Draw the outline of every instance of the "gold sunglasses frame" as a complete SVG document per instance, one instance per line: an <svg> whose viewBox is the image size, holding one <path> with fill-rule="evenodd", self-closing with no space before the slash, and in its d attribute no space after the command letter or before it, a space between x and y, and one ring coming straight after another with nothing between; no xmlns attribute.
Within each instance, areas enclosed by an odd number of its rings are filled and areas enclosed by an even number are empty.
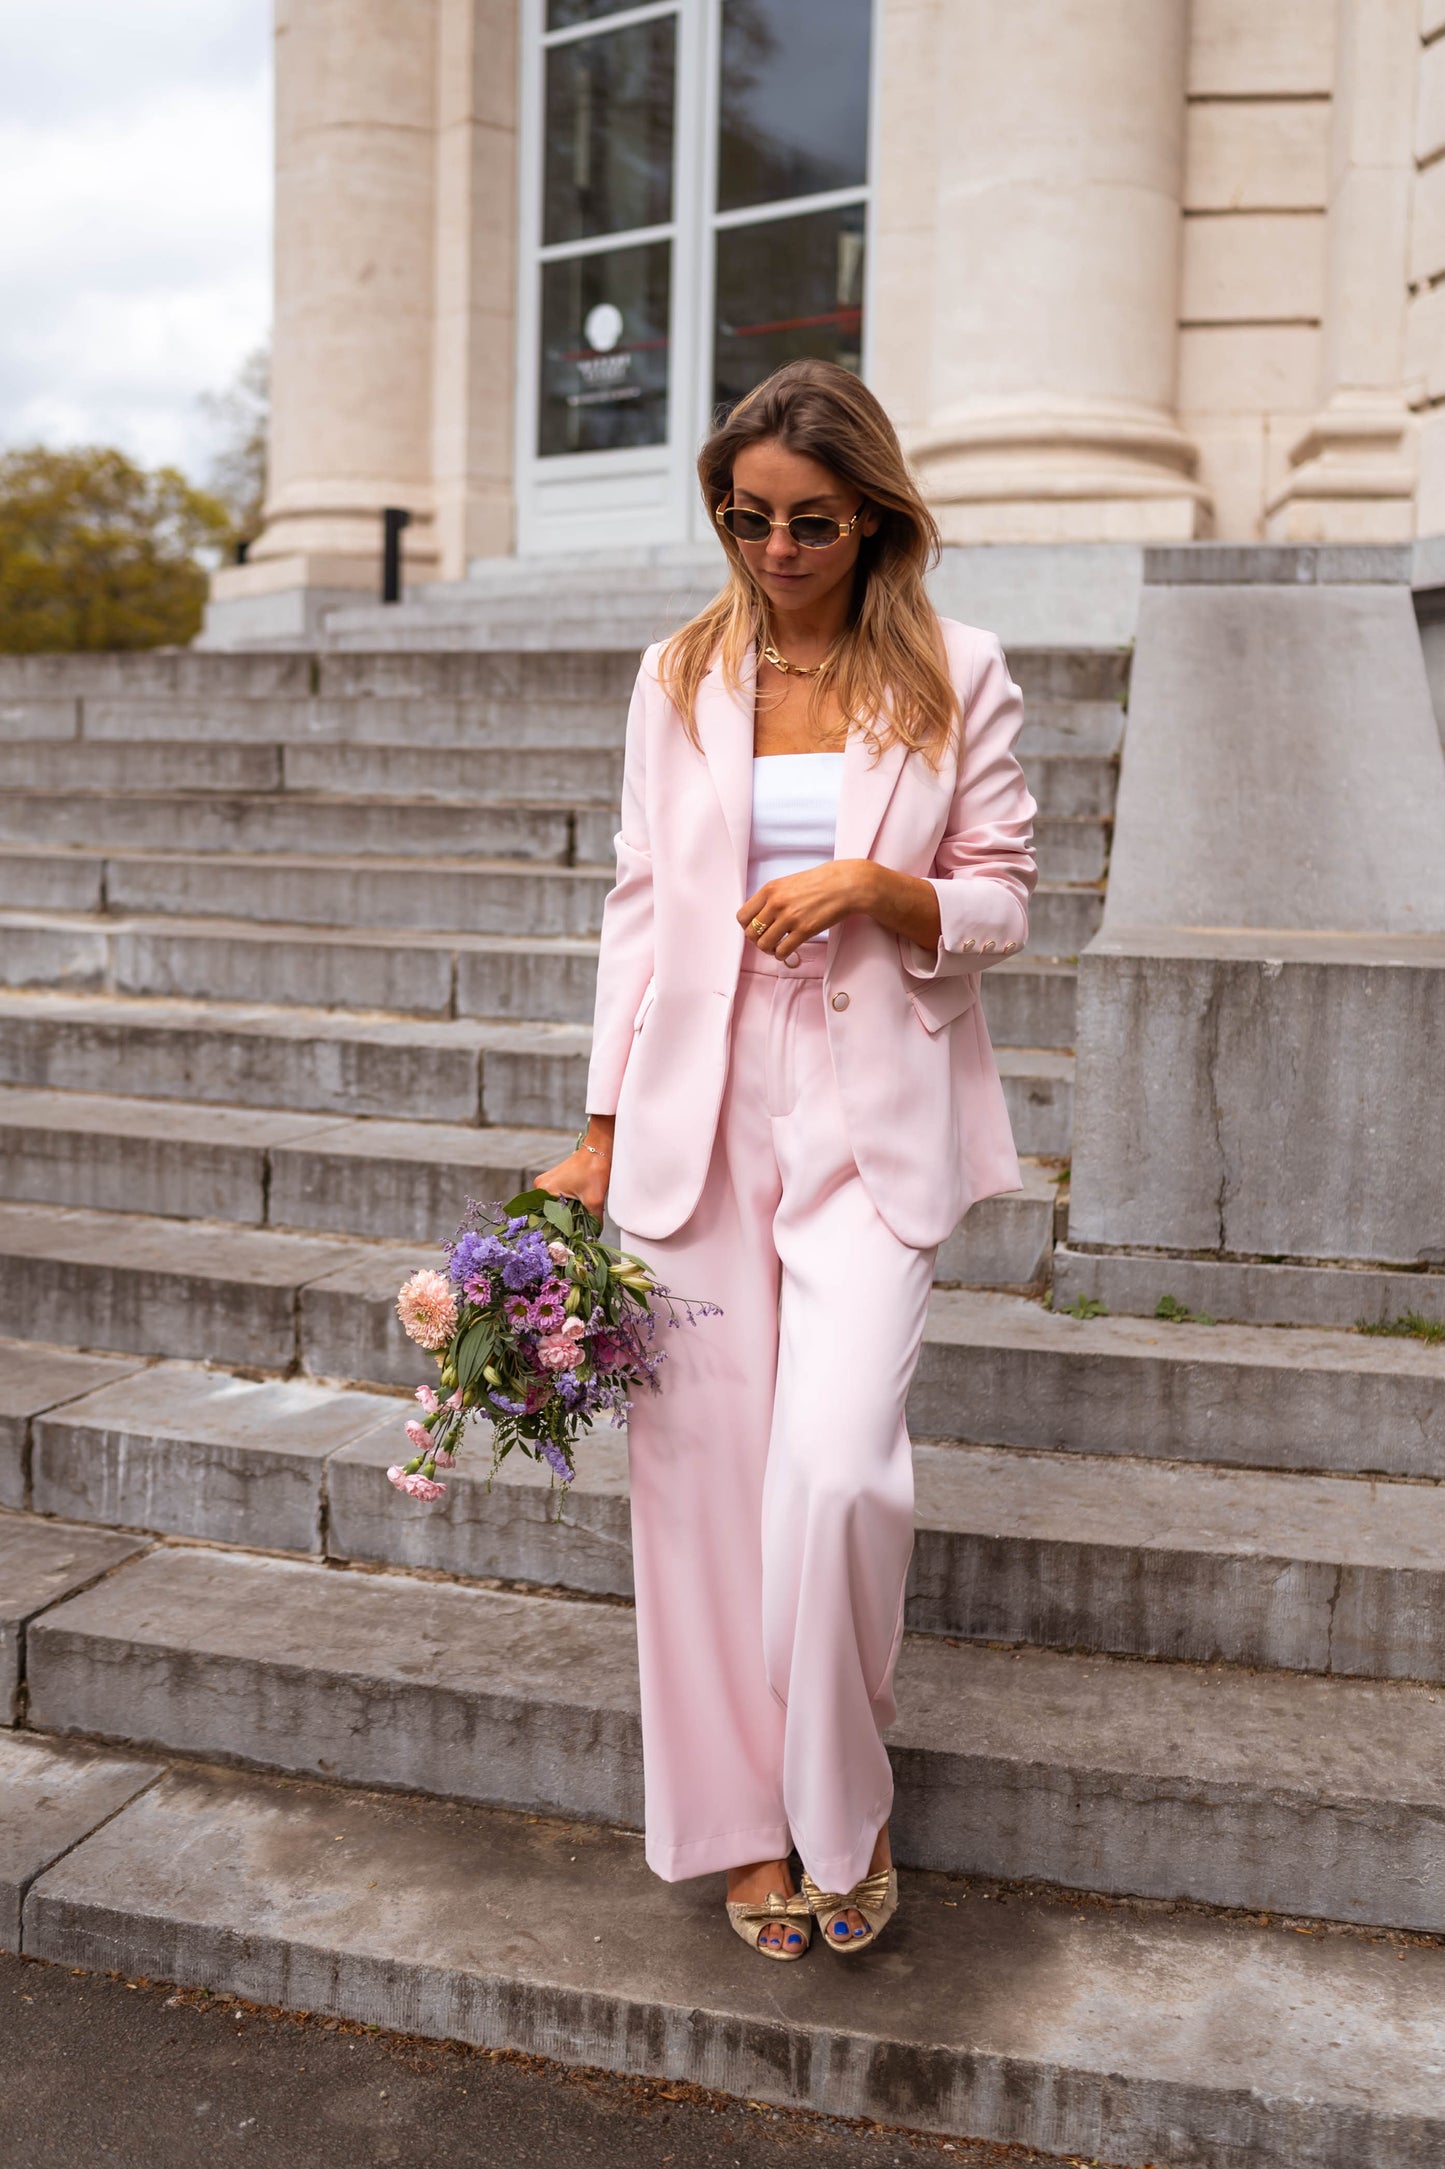
<svg viewBox="0 0 1445 2169"><path fill-rule="evenodd" d="M867 507L865 499L846 523L838 523L838 533L827 543L806 543L792 531L794 520L824 518L829 516L814 514L797 514L786 520L768 520L769 540L773 529L780 527L786 528L799 548L814 550L831 548L848 535L858 523ZM717 523L735 542L741 543L743 538L737 536L727 527L723 515L729 511L746 511L761 519L768 519L767 515L749 508L737 507L728 500L719 504L714 516Z"/></svg>

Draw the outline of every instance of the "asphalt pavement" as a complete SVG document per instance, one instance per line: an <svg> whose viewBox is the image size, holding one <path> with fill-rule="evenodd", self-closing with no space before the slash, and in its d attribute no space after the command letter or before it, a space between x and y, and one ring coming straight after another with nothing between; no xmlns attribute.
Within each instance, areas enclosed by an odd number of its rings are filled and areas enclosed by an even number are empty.
<svg viewBox="0 0 1445 2169"><path fill-rule="evenodd" d="M1021 2169L1046 2160L1035 2153L870 2128L733 2101L694 2088L576 2071L535 2058L384 2033L355 2023L261 2009L235 1999L0 1955L0 2169L325 2169L598 2169L894 2169Z"/></svg>

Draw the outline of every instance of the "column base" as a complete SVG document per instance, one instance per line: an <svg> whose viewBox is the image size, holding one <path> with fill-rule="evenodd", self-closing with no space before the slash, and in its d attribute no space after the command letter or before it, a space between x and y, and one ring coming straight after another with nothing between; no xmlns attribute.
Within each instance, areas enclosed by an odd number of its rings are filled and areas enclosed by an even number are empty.
<svg viewBox="0 0 1445 2169"><path fill-rule="evenodd" d="M1389 543L1410 540L1415 532L1417 464L1416 424L1406 409L1379 404L1368 406L1340 405L1317 416L1289 449L1290 473L1266 506L1266 534L1269 541Z"/></svg>
<svg viewBox="0 0 1445 2169"><path fill-rule="evenodd" d="M1213 531L1210 495L1194 477L1198 449L1167 416L1105 409L967 412L945 417L913 434L906 445L947 543L1171 541L1198 540Z"/></svg>

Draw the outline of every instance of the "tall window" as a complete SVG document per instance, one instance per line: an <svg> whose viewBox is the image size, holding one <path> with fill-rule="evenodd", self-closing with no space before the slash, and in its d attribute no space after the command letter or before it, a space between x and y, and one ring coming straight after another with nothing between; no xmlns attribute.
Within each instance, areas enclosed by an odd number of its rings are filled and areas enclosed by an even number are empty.
<svg viewBox="0 0 1445 2169"><path fill-rule="evenodd" d="M729 406L783 362L803 356L826 357L854 370L861 369L867 165L871 0L722 0L715 225L714 400Z"/></svg>

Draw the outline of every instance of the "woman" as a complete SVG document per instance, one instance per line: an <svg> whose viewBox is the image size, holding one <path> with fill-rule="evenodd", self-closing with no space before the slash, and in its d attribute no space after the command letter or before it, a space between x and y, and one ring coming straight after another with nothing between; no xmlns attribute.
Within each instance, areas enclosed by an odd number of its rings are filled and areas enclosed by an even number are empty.
<svg viewBox="0 0 1445 2169"><path fill-rule="evenodd" d="M913 1477L904 1405L921 1343L937 1246L976 1199L1019 1186L1018 1162L977 994L979 972L1025 943L1034 805L1012 751L1022 707L995 638L935 616L923 584L938 538L883 409L851 373L812 360L787 365L743 401L703 447L698 472L728 557L728 586L696 620L644 657L628 717L617 874L603 917L585 1137L541 1184L613 1210L622 1238L671 1287L723 1307L670 1339L659 1393L633 1403L629 1447L649 1864L668 1881L726 1868L732 1925L769 1958L802 1957L816 1917L829 1948L851 1953L872 1943L898 1901L887 1832L893 1780L884 1744L913 1538ZM790 1845L805 1869L794 1893Z"/></svg>

